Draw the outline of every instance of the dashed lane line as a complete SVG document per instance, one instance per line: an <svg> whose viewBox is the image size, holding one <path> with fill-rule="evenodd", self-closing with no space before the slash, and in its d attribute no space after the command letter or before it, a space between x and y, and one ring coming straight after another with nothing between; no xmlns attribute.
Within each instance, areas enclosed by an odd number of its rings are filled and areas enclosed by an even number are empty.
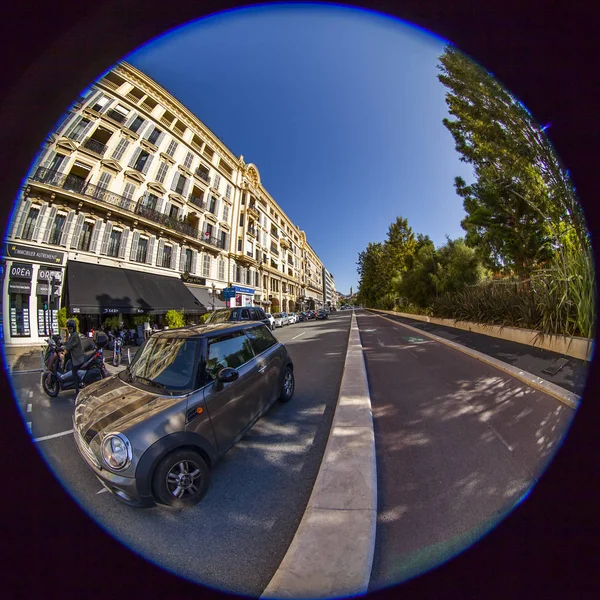
<svg viewBox="0 0 600 600"><path fill-rule="evenodd" d="M73 428L70 430L66 431L55 434L50 435L37 438L33 439L34 443L51 439L68 435L74 432Z"/></svg>
<svg viewBox="0 0 600 600"><path fill-rule="evenodd" d="M26 411L27 413L31 413L32 411L32 405L30 402L28 405L27 403Z"/></svg>
<svg viewBox="0 0 600 600"><path fill-rule="evenodd" d="M302 333L292 338L292 340L293 340L305 334L307 332L302 332Z"/></svg>

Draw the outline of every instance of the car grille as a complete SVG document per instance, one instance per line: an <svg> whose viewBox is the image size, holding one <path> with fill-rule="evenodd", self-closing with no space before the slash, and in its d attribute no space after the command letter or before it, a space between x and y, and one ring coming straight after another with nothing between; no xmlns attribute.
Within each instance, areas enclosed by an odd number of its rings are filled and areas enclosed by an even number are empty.
<svg viewBox="0 0 600 600"><path fill-rule="evenodd" d="M81 452L89 459L91 463L99 469L102 468L98 460L84 440L79 431L75 428L74 436L77 444Z"/></svg>

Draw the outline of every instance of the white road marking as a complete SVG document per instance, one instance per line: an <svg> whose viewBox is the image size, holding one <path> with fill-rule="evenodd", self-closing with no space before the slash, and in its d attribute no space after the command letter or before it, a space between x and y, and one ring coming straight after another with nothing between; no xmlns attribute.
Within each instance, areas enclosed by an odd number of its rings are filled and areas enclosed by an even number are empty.
<svg viewBox="0 0 600 600"><path fill-rule="evenodd" d="M292 338L293 339L295 339L305 334L307 332L302 332L302 333Z"/></svg>
<svg viewBox="0 0 600 600"><path fill-rule="evenodd" d="M75 431L73 429L55 434L54 434L37 438L33 440L35 443L67 435L72 433Z"/></svg>
<svg viewBox="0 0 600 600"><path fill-rule="evenodd" d="M29 398L32 398L33 396L33 390L30 390L29 393Z"/></svg>
<svg viewBox="0 0 600 600"><path fill-rule="evenodd" d="M29 403L26 408L27 413L31 413L32 409L32 405L33 404Z"/></svg>
<svg viewBox="0 0 600 600"><path fill-rule="evenodd" d="M96 493L96 495L109 491L107 489L103 487L103 488Z"/></svg>
<svg viewBox="0 0 600 600"><path fill-rule="evenodd" d="M513 449L508 443L499 433L496 429L489 425L488 426L492 431L509 450L509 451L513 452Z"/></svg>
<svg viewBox="0 0 600 600"><path fill-rule="evenodd" d="M32 424L31 422L27 422L27 427L30 434L32 430Z"/></svg>

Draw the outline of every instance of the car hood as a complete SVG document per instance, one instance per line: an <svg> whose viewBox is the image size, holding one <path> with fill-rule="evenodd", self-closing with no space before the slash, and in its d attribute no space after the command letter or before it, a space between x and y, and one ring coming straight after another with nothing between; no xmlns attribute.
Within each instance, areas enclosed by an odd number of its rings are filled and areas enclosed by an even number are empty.
<svg viewBox="0 0 600 600"><path fill-rule="evenodd" d="M101 381L88 392L82 391L76 403L73 422L76 431L84 442L89 445L95 437L103 432L116 431L121 431L132 426L164 408L182 400L181 396L176 397L163 395L138 388L122 381L119 376L115 375L107 379Z"/></svg>

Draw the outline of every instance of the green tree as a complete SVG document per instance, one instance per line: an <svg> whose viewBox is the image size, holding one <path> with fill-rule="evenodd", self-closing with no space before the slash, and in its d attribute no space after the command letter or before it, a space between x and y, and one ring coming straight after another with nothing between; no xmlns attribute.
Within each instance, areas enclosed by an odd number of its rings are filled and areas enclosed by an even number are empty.
<svg viewBox="0 0 600 600"><path fill-rule="evenodd" d="M360 303L365 306L373 308L377 307L379 300L385 292L385 283L382 276L383 248L383 243L369 243L365 251L359 253L358 261L359 287L357 295Z"/></svg>
<svg viewBox="0 0 600 600"><path fill-rule="evenodd" d="M183 313L175 310L168 310L165 315L165 324L171 329L183 327L185 326L185 322Z"/></svg>

